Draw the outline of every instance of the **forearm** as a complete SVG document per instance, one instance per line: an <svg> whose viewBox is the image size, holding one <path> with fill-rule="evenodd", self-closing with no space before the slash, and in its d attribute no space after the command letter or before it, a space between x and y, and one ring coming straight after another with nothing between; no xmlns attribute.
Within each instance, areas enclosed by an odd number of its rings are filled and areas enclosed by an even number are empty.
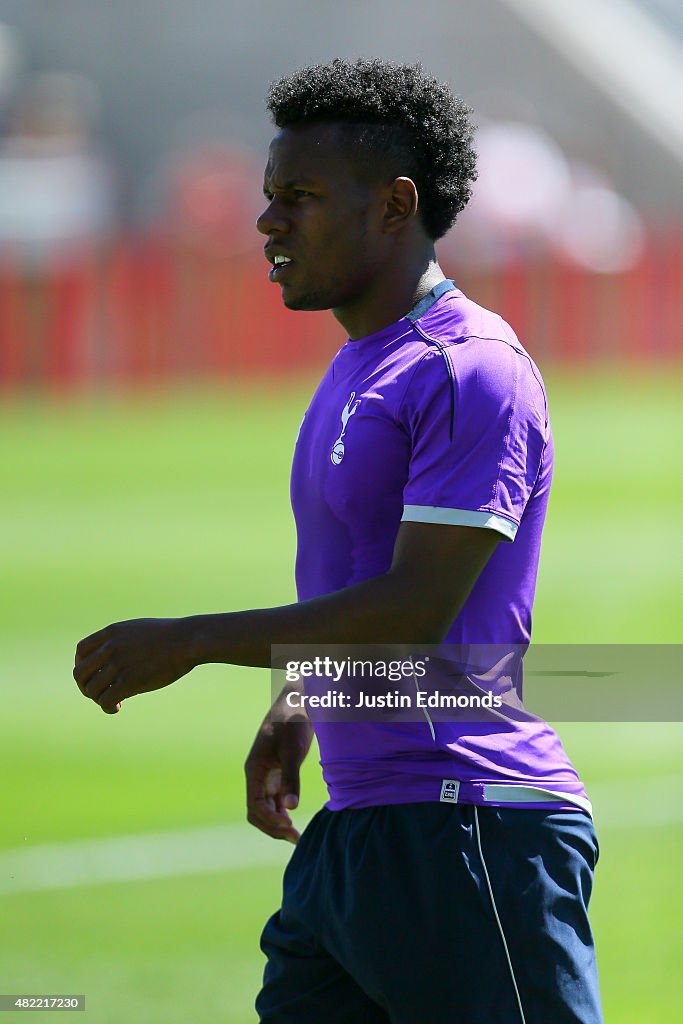
<svg viewBox="0 0 683 1024"><path fill-rule="evenodd" d="M390 572L333 593L299 603L274 608L190 617L180 621L194 664L218 662L260 667L271 666L271 645L394 643L438 643L451 620L437 615L421 602L417 607L411 599L412 588L408 580Z"/></svg>
<svg viewBox="0 0 683 1024"><path fill-rule="evenodd" d="M96 701L108 714L118 711L122 701L134 695L163 688L190 672L197 665L214 662L260 667L271 666L271 645L377 644L394 648L398 645L440 645L497 542L490 530L405 522L396 541L393 564L387 573L318 598L277 608L174 619L137 619L111 624L78 642L74 677L84 695Z"/></svg>

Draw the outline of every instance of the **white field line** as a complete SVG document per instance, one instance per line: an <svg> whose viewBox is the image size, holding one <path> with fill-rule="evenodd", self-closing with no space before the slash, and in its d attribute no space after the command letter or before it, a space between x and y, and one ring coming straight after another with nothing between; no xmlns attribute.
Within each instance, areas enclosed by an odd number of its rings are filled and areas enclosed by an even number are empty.
<svg viewBox="0 0 683 1024"><path fill-rule="evenodd" d="M239 823L163 832L74 841L0 851L0 895L74 888L80 886L106 884L236 871L265 866L284 866L292 850L290 843L270 839L248 825ZM603 783L590 788L597 831L625 828L650 828L683 822L683 774L628 782Z"/></svg>
<svg viewBox="0 0 683 1024"><path fill-rule="evenodd" d="M80 886L158 879L216 872L228 872L263 866L283 865L293 848L290 843L269 838L246 824L231 824L162 832L73 841L56 844L45 844L0 851L0 895L69 888Z"/></svg>

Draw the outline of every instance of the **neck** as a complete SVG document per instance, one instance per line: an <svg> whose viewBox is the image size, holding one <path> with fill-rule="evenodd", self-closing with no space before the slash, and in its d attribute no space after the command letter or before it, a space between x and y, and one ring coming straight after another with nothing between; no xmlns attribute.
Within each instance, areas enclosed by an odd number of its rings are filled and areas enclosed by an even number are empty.
<svg viewBox="0 0 683 1024"><path fill-rule="evenodd" d="M408 313L435 285L444 280L445 276L437 261L434 249L432 245L420 258L388 265L372 279L362 295L342 307L332 309L334 316L344 328L352 341L364 338L396 322Z"/></svg>

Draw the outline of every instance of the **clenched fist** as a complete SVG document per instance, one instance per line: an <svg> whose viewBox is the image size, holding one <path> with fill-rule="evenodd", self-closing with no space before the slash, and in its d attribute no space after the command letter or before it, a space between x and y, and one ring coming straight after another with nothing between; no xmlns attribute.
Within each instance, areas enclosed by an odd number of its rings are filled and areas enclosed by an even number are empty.
<svg viewBox="0 0 683 1024"><path fill-rule="evenodd" d="M118 713L123 700L137 694L163 688L189 672L196 664L190 653L182 619L134 619L110 625L80 641L77 647L73 675L82 693L97 703L108 714Z"/></svg>

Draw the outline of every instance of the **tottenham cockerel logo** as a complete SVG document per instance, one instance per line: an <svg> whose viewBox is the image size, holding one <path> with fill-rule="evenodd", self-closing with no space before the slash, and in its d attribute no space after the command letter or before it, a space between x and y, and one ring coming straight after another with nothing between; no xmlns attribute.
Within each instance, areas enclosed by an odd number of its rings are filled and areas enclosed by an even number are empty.
<svg viewBox="0 0 683 1024"><path fill-rule="evenodd" d="M342 429L331 450L330 455L331 462L335 465L339 465L343 460L345 453L344 439L349 419L357 410L360 400L355 400L355 391L351 393L346 405L341 413L341 417Z"/></svg>

